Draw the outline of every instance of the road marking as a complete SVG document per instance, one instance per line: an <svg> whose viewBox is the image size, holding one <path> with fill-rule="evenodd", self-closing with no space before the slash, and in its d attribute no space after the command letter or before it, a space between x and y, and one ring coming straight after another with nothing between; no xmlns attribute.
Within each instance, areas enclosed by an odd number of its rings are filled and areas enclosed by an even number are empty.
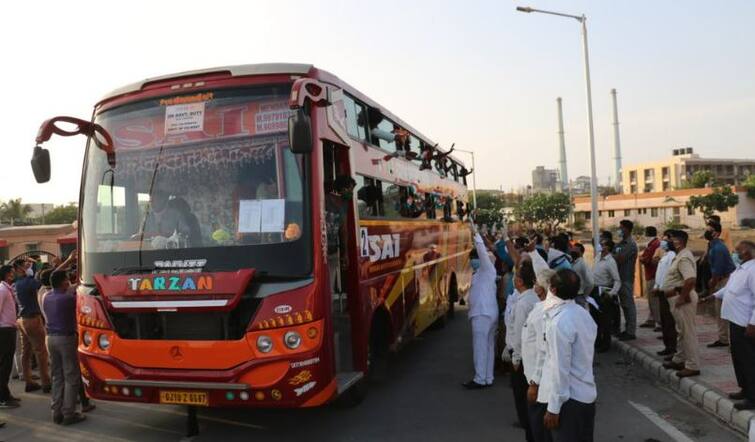
<svg viewBox="0 0 755 442"><path fill-rule="evenodd" d="M629 404L657 426L676 442L695 442L688 437L670 423L648 407L628 400Z"/></svg>

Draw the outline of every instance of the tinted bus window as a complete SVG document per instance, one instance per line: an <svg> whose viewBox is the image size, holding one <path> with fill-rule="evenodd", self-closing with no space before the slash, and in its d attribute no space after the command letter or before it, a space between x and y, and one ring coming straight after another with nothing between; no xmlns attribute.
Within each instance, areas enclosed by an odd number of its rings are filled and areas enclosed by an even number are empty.
<svg viewBox="0 0 755 442"><path fill-rule="evenodd" d="M351 97L345 94L344 95L344 104L346 112L347 128L349 135L360 140L366 140L366 129L365 124L366 118L365 107L361 104L357 102Z"/></svg>
<svg viewBox="0 0 755 442"><path fill-rule="evenodd" d="M356 179L357 183L356 190L358 211L360 218L365 217L376 217L380 215L380 204L381 194L379 184L376 180L358 175Z"/></svg>
<svg viewBox="0 0 755 442"><path fill-rule="evenodd" d="M376 145L392 153L396 151L396 145L395 140L393 140L394 123L383 117L375 124L371 126L371 139L372 144Z"/></svg>
<svg viewBox="0 0 755 442"><path fill-rule="evenodd" d="M383 183L384 188L382 193L383 201L383 208L384 212L383 215L387 218L401 218L401 196L402 194L400 186L393 184Z"/></svg>

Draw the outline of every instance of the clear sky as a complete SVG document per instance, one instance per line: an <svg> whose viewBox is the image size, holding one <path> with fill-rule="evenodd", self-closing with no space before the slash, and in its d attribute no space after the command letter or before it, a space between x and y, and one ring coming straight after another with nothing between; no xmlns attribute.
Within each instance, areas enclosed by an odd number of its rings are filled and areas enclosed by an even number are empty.
<svg viewBox="0 0 755 442"><path fill-rule="evenodd" d="M26 202L64 202L77 200L85 139L55 138L49 143L54 167L51 182L36 185L29 164L36 131L42 120L59 114L90 118L93 104L104 94L117 87L152 76L221 65L270 62L305 62L333 72L445 147L453 143L476 152L478 188L511 188L531 183L531 170L536 166L558 167L556 97L563 97L569 174L571 178L589 173L583 72L578 21L563 18L515 12L516 4L588 16L599 181L606 182L613 168L610 88L618 89L624 164L666 157L674 147L692 146L703 156L750 158L755 157L755 35L755 2L745 0L721 2L597 1L390 1L166 1L88 2L71 0L64 2L17 1L6 13L0 36L3 43L1 124L4 135L0 198L22 197Z"/></svg>

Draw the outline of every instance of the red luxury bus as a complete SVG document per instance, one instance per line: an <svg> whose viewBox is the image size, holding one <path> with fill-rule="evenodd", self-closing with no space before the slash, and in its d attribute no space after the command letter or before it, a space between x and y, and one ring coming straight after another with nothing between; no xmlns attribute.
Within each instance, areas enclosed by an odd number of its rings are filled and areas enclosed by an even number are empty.
<svg viewBox="0 0 755 442"><path fill-rule="evenodd" d="M471 236L463 221L467 208L466 167L397 117L333 75L305 64L260 64L201 70L150 79L115 90L97 103L90 121L60 116L42 123L31 163L38 182L47 182L50 175L49 152L39 146L53 135L85 135L88 141L82 175L79 206L79 282L77 293L80 367L88 394L96 399L205 406L306 407L324 404L347 392L346 398L357 402L365 394L368 375L378 373L389 351L453 314L453 302L469 288ZM354 192L334 192L335 181L356 180Z"/></svg>

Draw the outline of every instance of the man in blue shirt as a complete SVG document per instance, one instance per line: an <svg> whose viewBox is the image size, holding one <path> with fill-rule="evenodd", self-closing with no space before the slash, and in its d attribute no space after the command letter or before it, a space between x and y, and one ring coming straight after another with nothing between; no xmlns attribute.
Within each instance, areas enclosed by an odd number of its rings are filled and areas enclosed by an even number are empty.
<svg viewBox="0 0 755 442"><path fill-rule="evenodd" d="M67 272L62 270L56 270L50 277L53 291L44 298L43 307L47 321L47 342L52 364L52 399L53 421L58 424L68 425L83 421L86 417L75 410L81 386L81 374L79 366L77 351L76 300L75 293L69 289L70 285Z"/></svg>
<svg viewBox="0 0 755 442"><path fill-rule="evenodd" d="M725 287L731 273L736 269L731 256L730 252L725 244L721 239L722 227L720 223L713 220L709 220L704 234L705 239L709 241L708 254L707 258L710 268L711 278L708 282L708 293L712 294ZM720 347L727 347L729 344L729 325L727 321L721 318L721 313L722 299L716 299L715 304L716 316L718 319L718 339L714 342L708 345L709 348Z"/></svg>
<svg viewBox="0 0 755 442"><path fill-rule="evenodd" d="M36 279L27 273L27 264L25 260L19 259L14 262L14 267L17 277L15 284L16 294L19 306L18 317L18 327L22 334L22 364L23 377L26 383L25 391L30 392L42 389L45 393L49 393L51 388L48 361L48 354L45 345L46 338L43 320L38 302L37 293L42 284ZM32 381L32 353L37 358L42 386Z"/></svg>

